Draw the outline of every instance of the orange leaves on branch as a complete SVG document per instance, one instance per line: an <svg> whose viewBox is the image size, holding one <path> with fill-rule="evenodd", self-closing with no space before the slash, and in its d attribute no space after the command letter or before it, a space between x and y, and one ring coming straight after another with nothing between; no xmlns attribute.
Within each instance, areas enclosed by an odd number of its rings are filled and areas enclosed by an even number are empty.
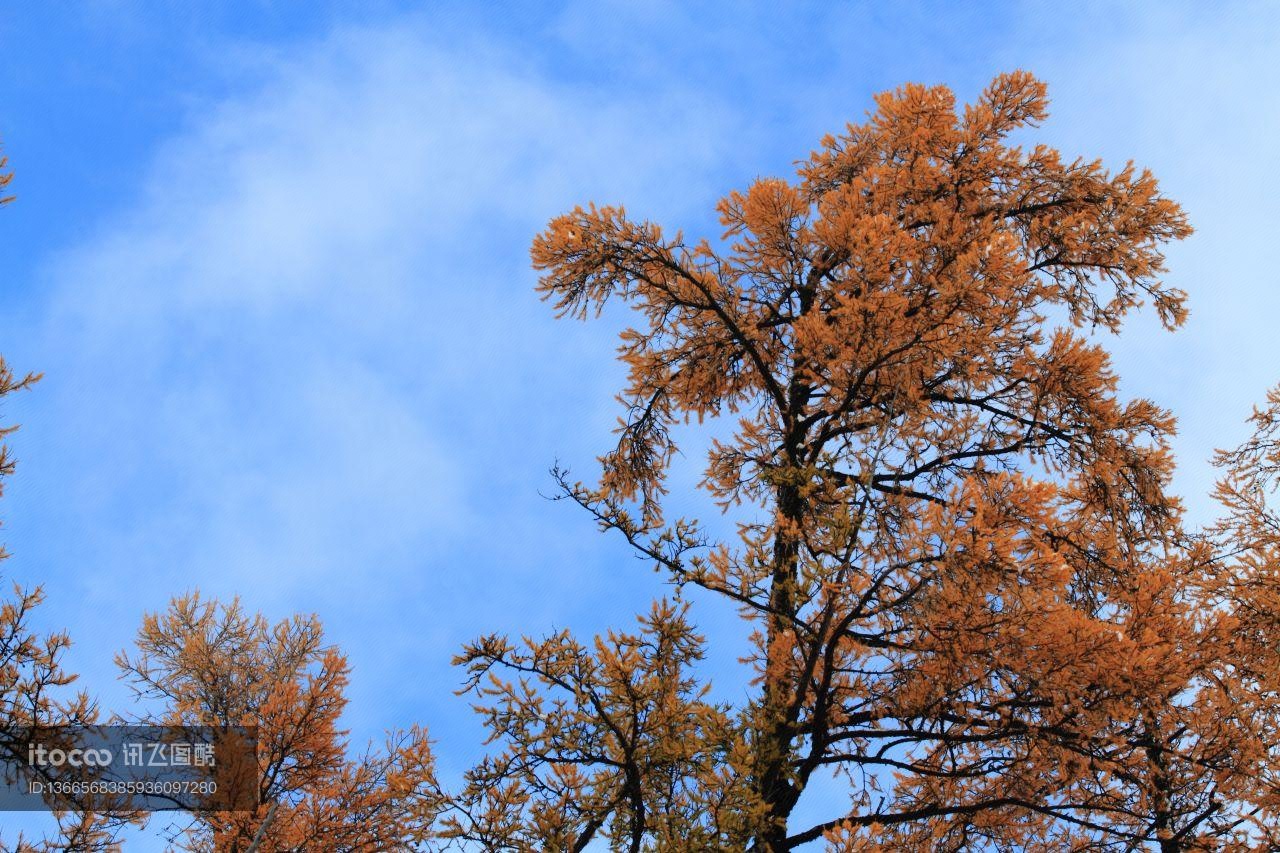
<svg viewBox="0 0 1280 853"><path fill-rule="evenodd" d="M31 627L32 612L45 601L41 588L26 589L15 583L9 595L0 594L0 757L24 762L31 728L94 723L98 710L86 692L66 692L78 677L62 668L62 658L71 641L67 632L40 634ZM55 813L57 831L50 837L33 839L19 833L11 848L18 853L43 853L47 851L101 851L119 849L114 840L121 821L90 813ZM11 393L28 388L40 378L38 374L16 375L0 355L0 401ZM16 464L3 440L18 428L12 425L0 425L0 496L4 491L5 479L13 473ZM3 171L8 161L0 155L0 206L13 200L4 194L13 174ZM0 562L10 555L0 545Z"/></svg>
<svg viewBox="0 0 1280 853"><path fill-rule="evenodd" d="M318 618L297 616L272 625L261 615L247 613L237 599L225 604L192 594L175 599L165 613L146 615L138 635L135 654L119 653L117 663L139 697L159 706L147 723L258 727L258 791L261 805L255 813L202 813L175 841L190 850L243 850L260 835L259 850L340 850L397 849L427 840L442 799L425 730L418 728L390 733L384 746L349 756L346 732L339 727L349 670L345 657L334 647L326 645Z"/></svg>
<svg viewBox="0 0 1280 853"><path fill-rule="evenodd" d="M4 194L13 177L13 173L3 171L8 163L7 158L0 154L0 205L6 204L14 200L14 196L8 196Z"/></svg>
<svg viewBox="0 0 1280 853"><path fill-rule="evenodd" d="M557 471L562 492L671 576L729 599L752 624L758 691L732 713L734 786L718 790L715 776L697 775L704 804L733 789L753 850L782 851L825 838L838 849L1107 849L1156 843L1169 850L1252 843L1274 805L1266 791L1280 762L1267 704L1279 662L1263 641L1275 601L1276 529L1260 503L1275 471L1274 411L1257 415L1260 439L1224 459L1230 471L1219 492L1233 515L1213 538L1183 531L1180 502L1170 494L1172 415L1148 400L1120 400L1117 378L1092 328L1120 332L1128 314L1147 302L1170 330L1186 318L1185 294L1163 282L1165 244L1191 233L1186 216L1148 171L1011 143L1049 115L1044 83L1022 71L1001 75L961 111L947 88L912 85L879 96L868 120L822 140L791 179L761 178L720 202L721 240L690 242L612 207L578 209L554 220L532 245L540 292L562 314L586 319L614 298L637 311L618 352L629 371L618 438L597 487L571 483ZM738 523L739 537L712 540L691 520L662 521L667 472L681 422L729 413L737 422L712 437L703 486ZM795 827L794 812L817 773L847 779L851 808L822 821ZM1253 547L1224 571L1220 546L1227 539ZM573 724L587 737L605 723L588 711ZM530 683L522 701L533 707L545 694ZM529 791L513 781L505 794L516 801Z"/></svg>
<svg viewBox="0 0 1280 853"><path fill-rule="evenodd" d="M751 492L758 476L773 466L807 462L893 422L900 453L919 453L900 443L913 431L925 442L968 448L978 435L954 432L963 415L978 414L976 427L997 428L1010 445L1046 404L1077 410L1090 402L1053 387L1071 375L1071 365L1029 376L1043 356L1042 319L1056 305L1078 321L1118 329L1124 314L1149 297L1168 325L1177 326L1184 316L1183 295L1161 284L1161 243L1190 233L1181 210L1160 195L1153 177L1128 167L1113 175L1096 162L1065 163L1050 149L1022 150L1002 142L1010 131L1045 117L1044 86L1023 72L1001 77L958 118L950 91L913 86L881 97L871 121L830 139L801 166L799 184L767 177L719 204L727 251L667 238L656 224L632 221L621 208L584 208L557 219L533 242L533 265L544 272L539 289L562 313L584 318L613 297L633 303L646 322L624 333L621 355L631 370L619 443L605 458L604 489L626 500L642 494L647 520L657 524L663 474L675 448L669 429L683 419L748 409L751 413L734 443L724 442L725 460L711 459L713 492L727 500ZM1053 434L1034 427L1017 448L1066 447L1068 436L1107 417L1085 410L1080 425L1065 420ZM788 440L806 442L813 459L769 459ZM1107 386L1096 364L1074 384L1084 393ZM1167 422L1132 425L1132 429L1164 434ZM880 481L884 491L905 489L904 481Z"/></svg>
<svg viewBox="0 0 1280 853"><path fill-rule="evenodd" d="M516 645L496 634L469 645L455 662L467 669L466 693L472 694L494 740L505 748L469 772L465 790L454 799L445 821L446 835L491 849L584 849L594 838L606 839L612 849L709 849L724 835L738 831L745 809L734 800L732 781L722 775L730 761L728 722L723 710L705 700L706 689L692 677L691 666L702 657L702 640L684 619L687 608L663 601L641 618L636 633L613 632L584 646L566 632ZM717 802L703 800L707 791L729 785Z"/></svg>

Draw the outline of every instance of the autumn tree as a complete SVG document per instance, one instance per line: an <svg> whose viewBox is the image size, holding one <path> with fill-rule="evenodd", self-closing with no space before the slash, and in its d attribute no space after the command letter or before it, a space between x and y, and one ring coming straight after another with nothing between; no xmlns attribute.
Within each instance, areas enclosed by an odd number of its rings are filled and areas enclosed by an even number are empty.
<svg viewBox="0 0 1280 853"><path fill-rule="evenodd" d="M350 667L338 649L326 644L318 618L295 616L272 625L260 614L248 614L238 600L225 604L192 594L174 599L165 613L147 615L138 633L135 652L117 655L120 670L139 698L163 709L138 721L153 724L257 727L257 810L198 813L173 838L183 849L203 851L373 851L415 849L430 836L439 798L427 733L419 727L389 733L385 745L349 757L346 732L339 727Z"/></svg>
<svg viewBox="0 0 1280 853"><path fill-rule="evenodd" d="M62 659L71 641L66 632L38 633L31 625L33 611L45 600L42 588L24 588L15 583L8 597L0 596L0 760L25 764L32 730L93 723L97 718L97 708L86 693L70 691L76 676L63 668ZM46 838L34 839L19 835L10 846L0 839L0 849L24 853L55 850L88 851L112 849L116 822L91 813L57 811L58 830ZM0 355L0 402L12 393L28 388L40 378L35 374L16 375ZM7 445L0 443L0 493L16 465ZM7 159L0 155L0 207L14 200L6 192L13 175L5 170ZM11 425L0 425L0 442L17 428ZM0 562L10 556L0 545Z"/></svg>
<svg viewBox="0 0 1280 853"><path fill-rule="evenodd" d="M28 589L15 584L8 597L0 597L0 759L10 765L6 772L17 766L25 766L33 731L90 724L98 720L97 708L86 693L70 689L77 677L62 666L62 659L71 642L67 632L38 633L31 625L34 610L44 602L44 592L39 587ZM59 850L90 851L114 849L114 836L119 822L90 813L62 810L55 813L58 827L48 838L33 839L19 834L10 846L0 838L0 850L28 853ZM0 398L32 384L38 378L30 374L17 378L0 356ZM0 444L0 495L3 491L3 480L13 472L15 464L6 446ZM14 431L14 426L0 428L0 438ZM0 546L0 561L9 556ZM2 188L6 176L0 176Z"/></svg>
<svg viewBox="0 0 1280 853"><path fill-rule="evenodd" d="M754 629L755 696L738 707L707 708L694 670L695 648L673 655L665 691L652 685L653 660L613 641L585 647L563 634L518 649L498 636L471 646L460 659L473 675L494 672L481 709L504 752L472 773L471 786L491 792L491 849L572 849L612 818L612 844L633 849L687 849L675 838L697 839L696 849L781 851L819 840L838 850L1266 849L1276 811L1274 530L1254 511L1249 473L1234 472L1222 495L1247 518L1251 552L1227 560L1222 538L1185 531L1180 503L1168 493L1172 415L1148 400L1121 400L1103 340L1146 302L1169 330L1185 321L1184 294L1164 284L1162 245L1191 233L1186 217L1148 171L1011 143L1047 117L1046 87L1027 72L1001 75L961 111L948 88L911 85L880 96L867 120L823 141L790 179L762 178L720 202L721 239L690 241L614 207L583 207L556 218L532 245L540 292L562 316L588 319L614 300L634 308L640 322L622 333L620 356L629 370L617 440L594 486L555 472L563 494L665 572L677 590L695 585L733 604ZM701 484L739 526L740 537L719 542L690 519L665 517L666 474L676 451L679 425L710 418L716 431ZM794 826L794 810L822 775L841 779L849 801L819 821ZM693 641L685 616L644 623L650 648ZM642 741L644 761L624 748Z"/></svg>
<svg viewBox="0 0 1280 853"><path fill-rule="evenodd" d="M493 738L511 746L468 772L465 789L451 799L442 834L455 841L474 842L486 850L583 850L596 838L606 839L614 849L637 851L654 842L668 849L706 849L743 822L743 803L732 799L733 786L723 779L726 796L710 803L703 780L727 772L733 729L725 709L706 701L706 687L698 682L690 669L702 656L703 640L686 620L687 607L662 600L640 619L637 633L612 632L586 646L564 631L540 640L525 639L519 647L500 635L490 635L468 646L456 662L465 666L468 678L463 692L474 694Z"/></svg>

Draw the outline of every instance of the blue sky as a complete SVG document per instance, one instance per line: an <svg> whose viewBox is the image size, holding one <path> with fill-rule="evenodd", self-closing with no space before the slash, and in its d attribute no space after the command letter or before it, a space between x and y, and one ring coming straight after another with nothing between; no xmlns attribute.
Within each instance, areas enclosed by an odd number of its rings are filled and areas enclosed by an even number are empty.
<svg viewBox="0 0 1280 853"><path fill-rule="evenodd" d="M490 630L537 634L567 625L587 634L626 622L662 589L659 579L570 508L542 500L556 458L585 474L609 443L620 371L611 359L619 316L594 325L555 321L534 295L527 245L548 218L586 200L626 204L632 214L714 237L714 200L760 175L785 175L824 135L862 117L873 93L909 81L950 84L966 100L998 71L1026 67L1049 82L1053 116L1035 136L1070 153L1150 166L1189 212L1198 234L1170 251L1171 280L1191 294L1192 318L1171 336L1146 315L1111 343L1126 394L1150 396L1180 416L1178 487L1197 518L1208 514L1209 454L1243 436L1243 417L1280 376L1274 341L1280 298L1273 252L1280 211L1280 67L1267 51L1280 41L1280 15L1273 4L1033 4L211 3L13 4L0 16L0 130L19 201L0 212L0 350L15 368L46 372L37 389L6 401L4 420L24 425L11 442L20 464L0 507L9 579L46 586L45 627L67 627L77 642L67 662L110 709L128 706L110 661L147 612L188 588L242 599L274 618L314 610L354 665L349 723L358 741L415 720L429 725L447 778L479 754L479 732L448 662L463 641ZM723 638L708 666L722 696L741 694L741 631L727 607L702 601L695 615L704 631ZM694 483L700 460L691 448L673 491Z"/></svg>

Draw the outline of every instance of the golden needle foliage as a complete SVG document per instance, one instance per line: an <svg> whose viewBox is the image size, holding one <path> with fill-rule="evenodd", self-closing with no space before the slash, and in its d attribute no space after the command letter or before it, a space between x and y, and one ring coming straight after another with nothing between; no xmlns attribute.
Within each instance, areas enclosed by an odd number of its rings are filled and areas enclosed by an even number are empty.
<svg viewBox="0 0 1280 853"><path fill-rule="evenodd" d="M225 604L191 595L176 598L165 613L147 615L138 634L135 654L118 654L117 663L138 695L165 708L144 723L258 727L258 809L254 812L203 812L174 840L184 849L203 851L247 851L256 837L259 851L384 851L412 846L428 839L440 798L426 732L418 727L389 734L385 746L348 758L346 733L337 726L344 707L349 668L341 652L325 643L318 618L297 616L273 625L260 615L246 613L238 600Z"/></svg>
<svg viewBox="0 0 1280 853"><path fill-rule="evenodd" d="M0 759L25 763L32 728L94 723L98 711L85 692L65 693L77 676L64 670L60 661L71 640L64 631L40 636L30 625L33 610L45 601L41 588L25 589L15 583L9 597L0 596ZM92 814L57 814L58 831L50 838L32 839L19 835L10 846L0 837L0 849L23 853L42 851L96 851L113 849L113 822ZM0 355L0 401L10 394L30 387L40 378L37 374L16 375ZM15 464L6 445L0 443L0 496L3 492L4 480L14 472ZM13 200L5 194L13 173L4 171L8 159L0 155L0 206ZM0 425L0 441L12 433L17 426ZM0 545L0 562L9 556Z"/></svg>
<svg viewBox="0 0 1280 853"><path fill-rule="evenodd" d="M594 487L555 472L564 494L666 572L678 589L691 584L728 599L754 627L756 693L738 707L709 706L693 667L702 651L681 607L661 605L636 634L581 645L566 633L516 646L497 636L470 646L461 659L501 753L473 770L457 834L481 840L487 849L581 849L602 833L617 849L784 851L815 840L839 850L1275 849L1276 795L1276 518L1260 511L1260 491L1278 465L1274 440L1223 458L1233 469L1221 490L1233 519L1206 535L1185 531L1178 502L1169 496L1171 415L1148 400L1123 400L1096 329L1119 334L1126 315L1146 302L1170 330L1185 320L1184 294L1163 284L1163 244L1191 233L1185 215L1145 169L1119 169L1008 141L1047 116L1046 88L1027 72L999 75L973 104L958 109L950 89L910 85L879 97L869 119L821 142L790 180L763 178L720 202L721 239L690 241L614 207L581 207L553 220L532 246L542 294L564 316L588 319L616 299L639 314L619 348L628 373L617 440ZM741 524L738 539L713 541L691 520L664 517L665 478L680 423L716 418L702 486ZM843 779L849 798L824 819L796 824L796 808L817 777ZM1273 440L1280 400L1256 420Z"/></svg>

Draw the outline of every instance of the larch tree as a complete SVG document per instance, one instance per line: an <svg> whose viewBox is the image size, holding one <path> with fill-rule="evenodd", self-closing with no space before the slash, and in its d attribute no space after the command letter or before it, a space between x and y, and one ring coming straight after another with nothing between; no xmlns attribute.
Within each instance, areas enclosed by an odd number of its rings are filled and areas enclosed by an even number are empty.
<svg viewBox="0 0 1280 853"><path fill-rule="evenodd" d="M85 692L69 692L77 677L63 668L62 659L71 642L67 632L40 633L31 626L33 611L44 602L44 593L39 587L28 589L15 584L9 596L0 596L0 760L26 764L27 746L35 729L92 724L98 717L97 708ZM96 851L113 849L118 821L87 812L57 811L58 830L48 837L35 839L20 835L9 842L0 837L0 850L28 853L40 851ZM17 375L0 355L0 402L12 393L31 387L40 377L36 374ZM7 445L0 443L0 493L16 466ZM13 175L5 170L7 159L0 155L0 207L14 200L6 192ZM17 428L0 424L0 442ZM0 562L10 555L0 545Z"/></svg>
<svg viewBox="0 0 1280 853"><path fill-rule="evenodd" d="M35 731L94 723L98 717L97 708L85 691L71 691L77 676L63 668L62 659L72 640L66 632L40 633L31 626L33 612L44 602L44 593L39 587L28 589L15 584L8 596L0 596L0 761L25 765L29 744ZM115 849L115 835L120 821L89 812L57 810L58 829L45 838L32 839L22 834L8 842L0 836L0 850L16 853L37 853L41 851L98 851ZM11 392L30 386L37 379L35 375L16 376L0 356L0 401ZM3 494L3 480L13 472L15 464L6 446L0 444L0 494ZM0 427L0 438L12 432L16 427ZM0 546L0 561L9 556Z"/></svg>
<svg viewBox="0 0 1280 853"><path fill-rule="evenodd" d="M948 88L911 85L879 97L869 119L821 142L791 181L765 177L720 202L721 239L690 241L614 207L581 207L553 220L531 248L542 294L562 316L587 319L615 300L638 312L618 351L629 372L617 438L594 485L555 471L562 493L666 573L676 589L697 586L733 604L753 628L755 694L739 706L711 704L695 667L704 647L680 605L662 604L632 633L581 644L565 633L516 645L498 635L473 643L459 658L501 753L475 768L451 809L450 833L493 849L583 850L596 837L624 850L789 850L814 841L839 850L1135 850L1275 849L1277 794L1276 522L1256 505L1279 457L1253 447L1223 457L1229 520L1219 530L1190 534L1169 488L1173 416L1147 399L1124 400L1096 330L1119 334L1128 314L1148 303L1169 330L1185 321L1184 294L1163 283L1163 246L1192 232L1185 215L1148 172L1010 142L1047 117L1046 87L1031 74L1001 74L961 111ZM712 418L716 431L701 484L739 526L738 538L715 541L694 520L664 516L665 480L681 423ZM825 818L796 825L796 809L818 778L834 775L848 794ZM1278 400L1264 423L1274 439Z"/></svg>
<svg viewBox="0 0 1280 853"><path fill-rule="evenodd" d="M257 728L257 810L196 812L187 826L176 827L172 839L181 849L226 853L249 851L369 851L419 849L430 836L441 798L425 728L389 732L385 745L349 757L346 732L339 728L349 670L345 657L325 641L318 618L298 616L271 625L261 614L248 614L237 600L225 604L191 594L174 599L166 613L146 615L137 637L135 652L116 656L123 675L141 700L158 704L162 711L136 721L156 725L248 726Z"/></svg>

